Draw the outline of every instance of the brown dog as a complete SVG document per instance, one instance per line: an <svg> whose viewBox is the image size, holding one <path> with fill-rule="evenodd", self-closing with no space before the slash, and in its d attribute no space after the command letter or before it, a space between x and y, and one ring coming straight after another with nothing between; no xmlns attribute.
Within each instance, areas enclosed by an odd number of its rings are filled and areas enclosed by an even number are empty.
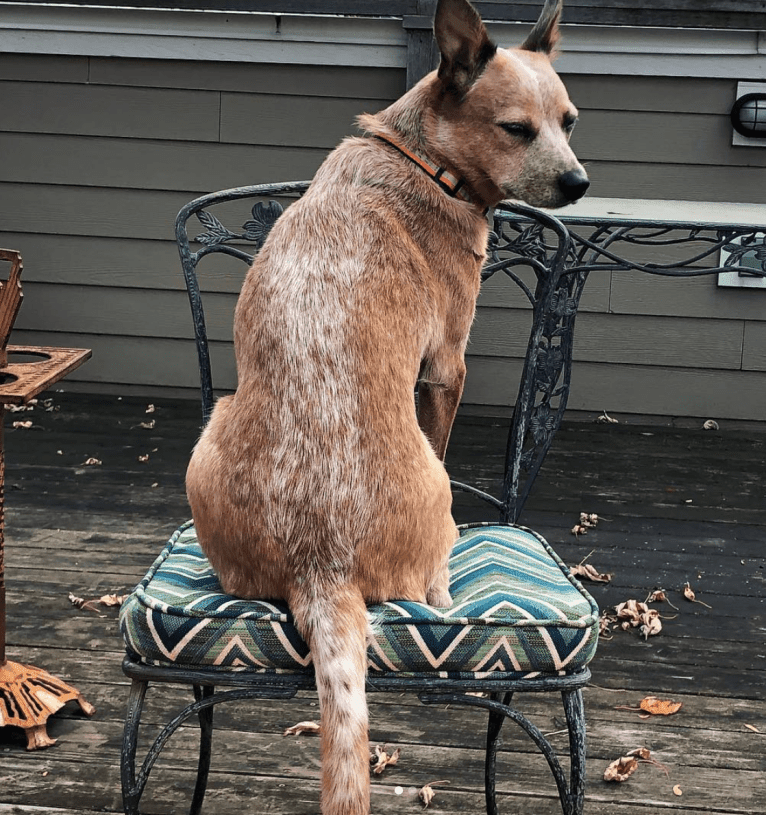
<svg viewBox="0 0 766 815"><path fill-rule="evenodd" d="M441 65L389 108L360 120L367 136L345 140L324 162L307 193L278 220L246 279L236 308L234 337L239 380L237 394L220 400L193 454L187 476L188 494L199 539L226 591L244 598L285 598L312 653L322 715L322 812L326 815L366 815L369 811L369 758L365 693L367 621L365 604L396 598L449 606L447 561L457 534L452 518L449 481L442 462L465 375L464 352L474 312L487 239L485 210L507 197L556 208L582 196L589 180L567 143L577 114L548 59L557 39L560 0L548 0L538 23L520 49L497 50L468 0L439 0L434 23ZM412 394L419 381L418 416Z"/></svg>

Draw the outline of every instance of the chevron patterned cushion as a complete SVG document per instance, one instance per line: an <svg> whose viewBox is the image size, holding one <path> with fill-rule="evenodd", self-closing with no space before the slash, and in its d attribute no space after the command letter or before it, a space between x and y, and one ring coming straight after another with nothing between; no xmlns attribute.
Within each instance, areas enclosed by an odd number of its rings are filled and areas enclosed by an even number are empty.
<svg viewBox="0 0 766 815"><path fill-rule="evenodd" d="M484 524L463 527L450 561L452 608L439 610L417 602L393 601L368 607L375 638L368 651L370 675L515 678L568 673L584 667L596 651L599 609L544 540L534 532L521 527ZM311 655L295 629L287 606L281 601L246 601L224 594L213 571L198 545L191 521L178 529L146 576L121 608L120 625L128 650L146 662L187 668L204 666L224 671L247 670L287 673L310 671Z"/></svg>

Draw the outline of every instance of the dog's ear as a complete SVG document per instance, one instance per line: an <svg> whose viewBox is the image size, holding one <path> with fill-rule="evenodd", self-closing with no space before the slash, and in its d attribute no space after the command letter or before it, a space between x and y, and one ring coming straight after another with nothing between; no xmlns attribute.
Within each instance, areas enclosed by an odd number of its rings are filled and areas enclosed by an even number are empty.
<svg viewBox="0 0 766 815"><path fill-rule="evenodd" d="M434 33L441 56L438 72L438 77L447 89L462 97L480 76L490 59L495 55L497 47L490 39L479 14L467 0L439 0L434 17Z"/></svg>
<svg viewBox="0 0 766 815"><path fill-rule="evenodd" d="M562 0L546 0L545 4L540 17L525 41L520 47L521 49L536 52L540 52L551 55L559 40L559 23L562 7Z"/></svg>

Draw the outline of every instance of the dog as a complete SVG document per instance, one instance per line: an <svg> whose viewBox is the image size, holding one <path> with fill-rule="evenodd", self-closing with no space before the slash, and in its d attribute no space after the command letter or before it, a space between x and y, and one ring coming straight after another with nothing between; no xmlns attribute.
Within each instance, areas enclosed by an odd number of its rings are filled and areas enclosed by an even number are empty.
<svg viewBox="0 0 766 815"><path fill-rule="evenodd" d="M312 654L321 711L322 814L365 815L369 812L369 747L365 689L368 624L366 604L402 598L447 608L451 603L447 562L458 533L451 514L451 491L443 460L465 377L464 353L475 309L488 235L486 211L507 197L554 209L582 197L590 182L568 143L578 115L552 65L562 0L548 0L536 25L519 49L497 49L469 0L439 0L433 21L440 66L384 111L358 119L365 134L344 140L325 160L305 195L280 216L247 275L234 314L234 343L238 374L237 392L219 400L191 456L186 487L199 541L226 591L242 598L285 599Z"/></svg>

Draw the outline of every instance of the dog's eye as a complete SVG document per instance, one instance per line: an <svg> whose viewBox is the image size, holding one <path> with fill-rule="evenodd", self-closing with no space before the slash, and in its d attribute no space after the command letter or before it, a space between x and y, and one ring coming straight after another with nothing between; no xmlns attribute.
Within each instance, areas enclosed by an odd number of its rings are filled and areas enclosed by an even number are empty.
<svg viewBox="0 0 766 815"><path fill-rule="evenodd" d="M509 134L524 141L531 141L535 138L536 134L534 130L529 124L521 122L509 123L502 122L498 125Z"/></svg>
<svg viewBox="0 0 766 815"><path fill-rule="evenodd" d="M569 135L572 133L579 119L575 116L566 116L563 122L563 128L566 134Z"/></svg>

